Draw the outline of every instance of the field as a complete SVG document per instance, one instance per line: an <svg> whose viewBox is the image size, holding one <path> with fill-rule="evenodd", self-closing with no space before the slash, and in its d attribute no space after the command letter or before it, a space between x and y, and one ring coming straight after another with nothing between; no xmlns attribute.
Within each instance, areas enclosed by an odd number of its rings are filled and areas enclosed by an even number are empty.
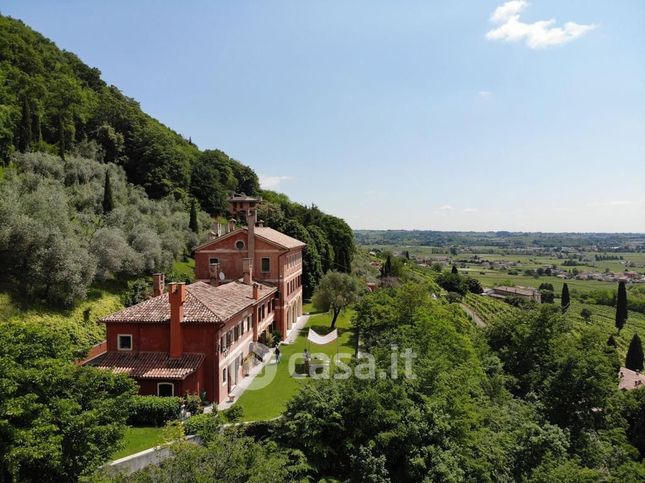
<svg viewBox="0 0 645 483"><path fill-rule="evenodd" d="M495 299L490 297L478 295L469 292L464 299L464 303L476 312L482 320L484 322L488 324L507 318L513 317L521 313L521 310L514 307L501 300Z"/></svg>
<svg viewBox="0 0 645 483"><path fill-rule="evenodd" d="M471 269L465 269L459 268L460 273L466 274L478 279L484 287L491 287L499 285L506 285L510 282L511 286L524 286L537 288L541 283L551 283L554 287L555 293L560 293L562 288L563 283L567 283L571 291L588 291L596 289L616 289L618 283L592 280L565 280L555 277L542 276L538 278L524 275L511 275L502 271Z"/></svg>
<svg viewBox="0 0 645 483"><path fill-rule="evenodd" d="M353 355L355 344L354 337L350 322L353 311L349 310L340 315L337 321L337 326L339 334L338 349L334 342L326 346L310 346L306 338L309 326L321 335L329 332L331 317L328 313L312 314L307 325L292 344L281 346L282 356L273 380L266 387L262 387L263 377L267 375L267 371L272 371L276 369L275 365L269 363L251 384L234 405L241 406L244 411L243 419L248 421L265 420L277 417L286 409L287 403L298 390L302 384L306 384L309 379L292 377L288 370L290 355L301 353L308 347L311 353L320 352L324 353L331 357L337 352ZM311 311L311 306L304 306L304 312Z"/></svg>

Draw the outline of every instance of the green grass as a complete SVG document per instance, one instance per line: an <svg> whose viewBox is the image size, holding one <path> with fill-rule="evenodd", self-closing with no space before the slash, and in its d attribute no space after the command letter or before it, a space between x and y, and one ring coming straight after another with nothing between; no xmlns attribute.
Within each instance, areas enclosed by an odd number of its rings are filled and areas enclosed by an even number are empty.
<svg viewBox="0 0 645 483"><path fill-rule="evenodd" d="M288 369L290 355L303 352L307 346L311 353L322 352L331 357L336 353L337 347L336 343L332 343L325 346L310 346L306 338L310 327L320 334L327 334L330 330L331 315L324 313L314 314L310 306L305 305L304 311L312 313L307 325L292 344L280 346L282 354L281 361L277 367L270 362L252 383L235 404L241 406L244 411L244 420L251 421L272 419L283 413L289 400L293 397L301 386L310 380L306 378L295 378L290 375ZM352 310L342 312L337 321L337 326L339 334L338 347L338 352L353 355L355 344L354 336L351 325ZM262 387L261 381L267 370L276 370L274 379L266 387Z"/></svg>
<svg viewBox="0 0 645 483"><path fill-rule="evenodd" d="M80 345L90 346L104 339L105 333L105 328L103 324L99 323L99 319L113 312L120 310L123 306L120 295L122 287L106 285L101 287L92 287L89 291L86 299L70 309L53 308L32 302L28 307L16 301L6 292L0 292L0 322L6 322L45 325L59 329L73 331Z"/></svg>
<svg viewBox="0 0 645 483"><path fill-rule="evenodd" d="M172 273L180 277L182 281L186 279L190 280L194 280L195 276L195 262L193 258L188 258L187 261L177 261L173 264Z"/></svg>
<svg viewBox="0 0 645 483"><path fill-rule="evenodd" d="M128 456L164 443L163 427L128 427L123 438L124 447L120 450L114 453L112 457L114 460Z"/></svg>

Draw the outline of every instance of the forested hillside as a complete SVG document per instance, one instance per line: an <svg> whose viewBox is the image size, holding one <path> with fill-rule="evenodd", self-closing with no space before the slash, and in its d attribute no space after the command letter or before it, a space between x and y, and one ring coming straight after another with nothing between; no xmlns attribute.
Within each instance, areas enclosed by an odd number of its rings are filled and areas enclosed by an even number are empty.
<svg viewBox="0 0 645 483"><path fill-rule="evenodd" d="M293 202L283 195L261 190L256 172L219 150L200 151L192 142L144 113L136 102L102 80L99 70L86 65L75 55L62 49L20 21L0 16L0 166L5 166L0 183L0 256L8 268L0 277L0 285L11 285L15 292L59 305L70 305L83 298L90 283L110 278L131 279L157 271L169 271L173 261L188 255L212 223L206 216L226 215L227 197L233 192L266 197L262 214L267 224L308 242L305 258L305 291L310 294L323 272L332 269L350 271L354 247L352 231L343 220ZM108 172L117 208L108 214L101 204ZM194 202L201 211L197 230L188 230L188 214Z"/></svg>

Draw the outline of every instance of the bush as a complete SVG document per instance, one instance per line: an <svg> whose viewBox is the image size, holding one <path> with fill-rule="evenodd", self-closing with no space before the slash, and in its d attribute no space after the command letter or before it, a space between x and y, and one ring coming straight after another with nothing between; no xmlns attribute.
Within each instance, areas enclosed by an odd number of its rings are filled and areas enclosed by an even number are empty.
<svg viewBox="0 0 645 483"><path fill-rule="evenodd" d="M221 417L219 413L211 413L207 414L199 414L191 417L184 422L185 435L197 435L205 441L211 440L212 435L219 431L221 423Z"/></svg>
<svg viewBox="0 0 645 483"><path fill-rule="evenodd" d="M449 303L457 303L461 302L462 298L462 294L455 292L449 292L447 295L447 299Z"/></svg>
<svg viewBox="0 0 645 483"><path fill-rule="evenodd" d="M236 422L241 420L244 415L244 411L242 407L238 405L236 405L222 412L225 418L228 422Z"/></svg>
<svg viewBox="0 0 645 483"><path fill-rule="evenodd" d="M133 426L162 426L168 421L176 419L179 417L182 402L182 398L176 397L140 396L134 396L130 416L127 423Z"/></svg>
<svg viewBox="0 0 645 483"><path fill-rule="evenodd" d="M202 403L201 399L198 395L194 394L187 394L184 399L185 409L193 415L198 414L201 410Z"/></svg>

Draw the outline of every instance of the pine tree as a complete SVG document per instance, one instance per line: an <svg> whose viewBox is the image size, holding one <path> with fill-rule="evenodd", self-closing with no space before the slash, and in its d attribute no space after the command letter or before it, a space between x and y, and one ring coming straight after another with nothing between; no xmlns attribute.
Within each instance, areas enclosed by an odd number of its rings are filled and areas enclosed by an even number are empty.
<svg viewBox="0 0 645 483"><path fill-rule="evenodd" d="M625 324L628 317L627 300L627 296L625 284L624 282L619 282L617 297L616 302L616 312L615 325L618 330L619 334Z"/></svg>
<svg viewBox="0 0 645 483"><path fill-rule="evenodd" d="M451 272L454 274L458 274L458 270L456 265L454 264L453 264Z"/></svg>
<svg viewBox="0 0 645 483"><path fill-rule="evenodd" d="M24 153L28 150L31 145L32 141L32 122L31 111L29 103L27 98L23 98L22 110L22 114L20 123L18 143L18 147L19 151Z"/></svg>
<svg viewBox="0 0 645 483"><path fill-rule="evenodd" d="M567 283L564 283L562 288L561 297L561 306L563 311L565 311L569 308L570 304L570 297Z"/></svg>
<svg viewBox="0 0 645 483"><path fill-rule="evenodd" d="M104 189L103 205L102 203L103 209L103 213L107 214L114 209L114 204L110 178L109 173L106 169Z"/></svg>
<svg viewBox="0 0 645 483"><path fill-rule="evenodd" d="M629 369L636 371L642 371L644 362L644 356L642 344L639 335L635 333L632 339L627 353L625 366Z"/></svg>
<svg viewBox="0 0 645 483"><path fill-rule="evenodd" d="M189 226L190 230L194 232L194 233L198 233L199 229L199 226L197 216L197 206L196 201L197 200L193 199L191 204L190 215Z"/></svg>

